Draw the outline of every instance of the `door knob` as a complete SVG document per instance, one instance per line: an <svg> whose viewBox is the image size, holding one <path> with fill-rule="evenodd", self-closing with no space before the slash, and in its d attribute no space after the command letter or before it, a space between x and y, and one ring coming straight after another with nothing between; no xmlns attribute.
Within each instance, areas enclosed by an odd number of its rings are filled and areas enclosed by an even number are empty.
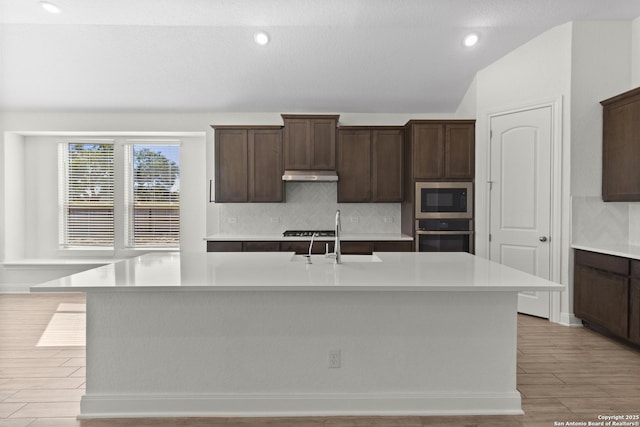
<svg viewBox="0 0 640 427"><path fill-rule="evenodd" d="M540 236L539 239L540 242L545 242L549 239L545 236Z"/></svg>

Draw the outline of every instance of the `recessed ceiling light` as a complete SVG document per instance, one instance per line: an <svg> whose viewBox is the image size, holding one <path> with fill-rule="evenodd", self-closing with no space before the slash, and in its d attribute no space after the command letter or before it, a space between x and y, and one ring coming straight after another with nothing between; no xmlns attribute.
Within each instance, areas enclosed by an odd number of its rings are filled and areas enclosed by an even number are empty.
<svg viewBox="0 0 640 427"><path fill-rule="evenodd" d="M257 44L261 45L265 45L270 42L268 41L270 40L268 34L264 32L258 32L254 34L254 40Z"/></svg>
<svg viewBox="0 0 640 427"><path fill-rule="evenodd" d="M43 9L50 13L57 14L61 12L61 8L56 5L48 1L40 1L40 4Z"/></svg>
<svg viewBox="0 0 640 427"><path fill-rule="evenodd" d="M464 45L467 47L471 47L475 45L478 41L479 40L479 36L477 34L473 33L471 33L464 38Z"/></svg>

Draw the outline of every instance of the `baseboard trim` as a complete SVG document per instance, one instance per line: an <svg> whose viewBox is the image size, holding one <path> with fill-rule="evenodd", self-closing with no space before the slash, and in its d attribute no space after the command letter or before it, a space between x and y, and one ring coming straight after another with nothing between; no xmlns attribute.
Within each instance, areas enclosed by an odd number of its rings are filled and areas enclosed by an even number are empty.
<svg viewBox="0 0 640 427"><path fill-rule="evenodd" d="M572 313L561 313L560 319L559 323L565 326L574 327L583 327L582 320L578 318Z"/></svg>
<svg viewBox="0 0 640 427"><path fill-rule="evenodd" d="M209 416L214 417L287 417L310 416L400 416L469 415L522 415L520 392L515 391L503 393L389 394L257 394L191 395L142 394L128 395L89 394L82 396L80 419L96 418Z"/></svg>

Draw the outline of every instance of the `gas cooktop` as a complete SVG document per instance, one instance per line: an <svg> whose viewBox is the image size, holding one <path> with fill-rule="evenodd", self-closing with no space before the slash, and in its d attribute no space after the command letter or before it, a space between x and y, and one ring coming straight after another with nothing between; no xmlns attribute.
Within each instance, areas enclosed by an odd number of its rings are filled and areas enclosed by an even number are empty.
<svg viewBox="0 0 640 427"><path fill-rule="evenodd" d="M287 230L283 232L283 237L311 237L315 234L316 236L325 237L335 237L335 230Z"/></svg>

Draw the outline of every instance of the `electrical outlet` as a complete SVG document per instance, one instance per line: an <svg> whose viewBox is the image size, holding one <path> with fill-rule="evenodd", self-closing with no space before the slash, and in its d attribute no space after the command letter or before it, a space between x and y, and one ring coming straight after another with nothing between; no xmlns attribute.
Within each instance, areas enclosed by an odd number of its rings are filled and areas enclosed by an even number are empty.
<svg viewBox="0 0 640 427"><path fill-rule="evenodd" d="M341 364L341 351L339 350L330 350L329 353L329 362L328 367L331 368L340 368Z"/></svg>
<svg viewBox="0 0 640 427"><path fill-rule="evenodd" d="M237 217L228 217L227 219L227 223L233 224L237 223Z"/></svg>
<svg viewBox="0 0 640 427"><path fill-rule="evenodd" d="M271 217L270 220L271 223L280 223L280 218L278 217Z"/></svg>
<svg viewBox="0 0 640 427"><path fill-rule="evenodd" d="M393 217L384 217L384 223L393 223Z"/></svg>
<svg viewBox="0 0 640 427"><path fill-rule="evenodd" d="M359 217L355 216L353 216L349 218L351 223L359 223Z"/></svg>

